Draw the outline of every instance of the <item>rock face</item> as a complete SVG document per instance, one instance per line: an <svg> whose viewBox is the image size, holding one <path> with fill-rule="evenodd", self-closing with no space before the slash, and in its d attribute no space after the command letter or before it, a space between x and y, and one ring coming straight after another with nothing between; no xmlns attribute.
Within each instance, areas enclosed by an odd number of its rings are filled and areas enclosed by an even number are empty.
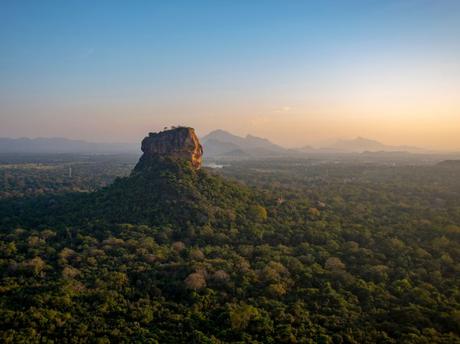
<svg viewBox="0 0 460 344"><path fill-rule="evenodd" d="M140 162L143 162L160 157L173 159L174 160L182 160L189 161L195 169L199 169L201 167L203 150L198 138L195 133L194 129L189 127L180 127L156 133L149 133L149 135L143 139L141 148L143 152Z"/></svg>

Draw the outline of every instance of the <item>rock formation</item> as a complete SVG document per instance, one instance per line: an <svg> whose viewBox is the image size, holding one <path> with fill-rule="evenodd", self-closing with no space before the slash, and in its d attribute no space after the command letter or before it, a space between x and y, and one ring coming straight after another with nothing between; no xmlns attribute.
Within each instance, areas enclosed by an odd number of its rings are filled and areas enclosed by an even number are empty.
<svg viewBox="0 0 460 344"><path fill-rule="evenodd" d="M139 167L152 159L167 158L174 160L184 160L190 162L195 169L199 169L201 166L203 150L198 138L195 133L194 129L189 127L180 127L156 133L149 133L149 135L143 139L141 147L143 154L138 165Z"/></svg>

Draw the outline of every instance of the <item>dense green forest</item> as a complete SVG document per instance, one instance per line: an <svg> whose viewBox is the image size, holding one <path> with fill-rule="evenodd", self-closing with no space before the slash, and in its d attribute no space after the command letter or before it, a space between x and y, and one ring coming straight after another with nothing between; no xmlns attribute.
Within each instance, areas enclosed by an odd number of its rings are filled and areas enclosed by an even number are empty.
<svg viewBox="0 0 460 344"><path fill-rule="evenodd" d="M113 160L92 158L43 162L7 161L0 169L0 339L6 343L121 343L125 342L178 343L460 343L460 165L452 164L406 166L374 163L306 160L274 160L233 162L221 169L195 171L188 165L165 161L127 176L133 165L130 159ZM72 177L67 172L69 165L74 166Z"/></svg>
<svg viewBox="0 0 460 344"><path fill-rule="evenodd" d="M109 184L117 177L127 175L134 165L136 157L131 155L93 156L86 156L71 154L64 154L54 155L50 154L36 155L22 155L0 154L0 199L29 196L37 196L46 194L76 192L84 192L93 191Z"/></svg>

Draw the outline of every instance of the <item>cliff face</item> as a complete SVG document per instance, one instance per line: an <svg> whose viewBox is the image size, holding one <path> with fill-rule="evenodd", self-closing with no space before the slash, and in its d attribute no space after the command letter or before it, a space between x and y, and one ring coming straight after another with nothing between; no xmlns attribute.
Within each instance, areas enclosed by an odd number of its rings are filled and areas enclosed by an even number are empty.
<svg viewBox="0 0 460 344"><path fill-rule="evenodd" d="M195 169L199 169L201 167L203 150L198 138L193 128L185 127L181 127L173 129L167 130L157 133L151 133L143 139L141 147L143 154L139 163L142 164L152 159L165 158L169 158L175 160L182 160L189 161Z"/></svg>

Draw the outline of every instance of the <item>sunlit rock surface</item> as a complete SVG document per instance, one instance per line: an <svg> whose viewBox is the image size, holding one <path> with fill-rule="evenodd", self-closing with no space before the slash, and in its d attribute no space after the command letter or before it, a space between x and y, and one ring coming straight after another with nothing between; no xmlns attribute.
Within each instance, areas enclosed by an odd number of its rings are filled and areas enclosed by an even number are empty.
<svg viewBox="0 0 460 344"><path fill-rule="evenodd" d="M190 162L195 169L201 168L203 151L202 146L193 128L187 127L179 127L176 128L156 133L151 133L143 139L141 147L143 154L138 164L137 169L142 168L142 165L153 159L164 158L169 158L175 160L184 160Z"/></svg>

